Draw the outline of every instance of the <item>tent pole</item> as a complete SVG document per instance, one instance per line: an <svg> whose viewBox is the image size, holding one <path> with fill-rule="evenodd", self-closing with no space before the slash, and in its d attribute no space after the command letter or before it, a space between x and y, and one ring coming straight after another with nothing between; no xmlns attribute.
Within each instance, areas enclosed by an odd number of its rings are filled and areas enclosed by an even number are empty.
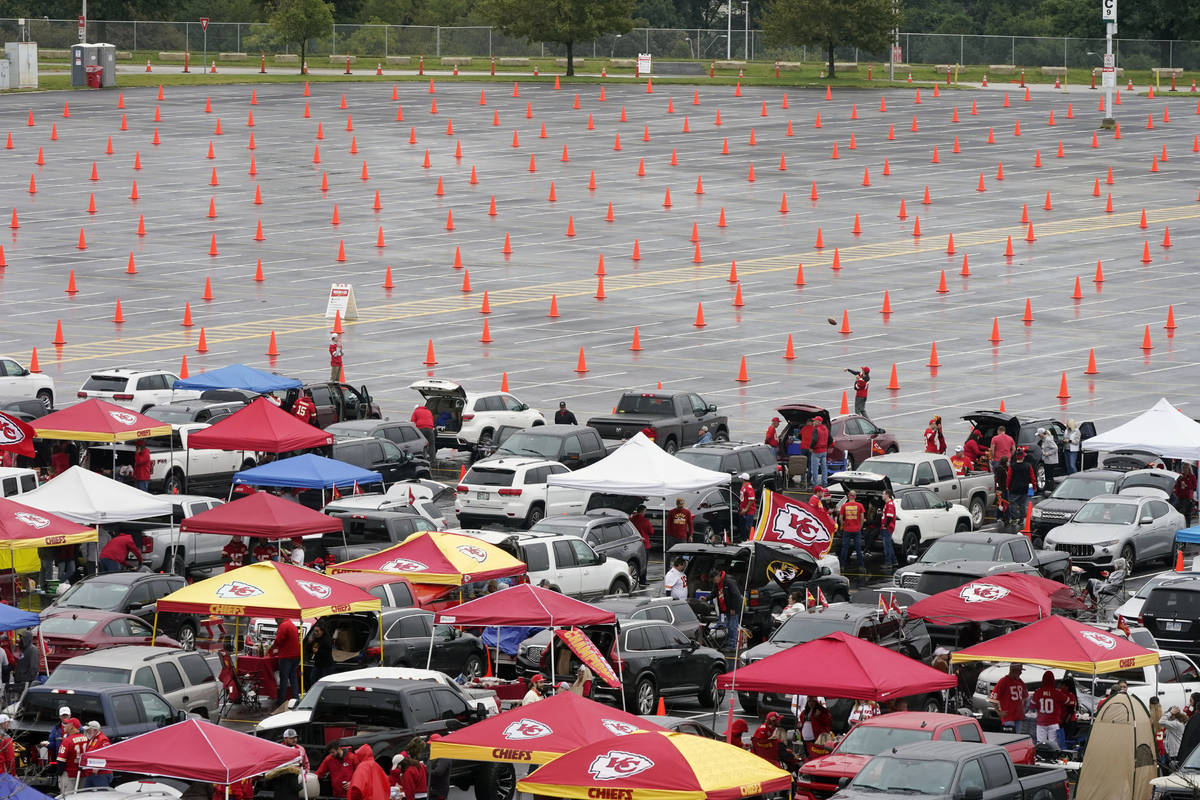
<svg viewBox="0 0 1200 800"><path fill-rule="evenodd" d="M550 681L551 687L555 686L555 642L558 630L556 626L550 625L550 632L549 652L550 656L550 673L551 671Z"/></svg>
<svg viewBox="0 0 1200 800"><path fill-rule="evenodd" d="M664 497L664 504L662 512L662 533L663 555L663 560L664 576L668 567L667 542L667 513Z"/></svg>
<svg viewBox="0 0 1200 800"><path fill-rule="evenodd" d="M436 622L436 616L431 623L431 633L427 658L426 668L427 670L431 668L432 654L434 644L435 630L434 622ZM381 649L382 647L382 639L381 641Z"/></svg>
<svg viewBox="0 0 1200 800"><path fill-rule="evenodd" d="M240 649L240 637L239 632L240 616L235 616L235 630L231 648L233 655L233 661L235 669L236 670L238 656Z"/></svg>
<svg viewBox="0 0 1200 800"><path fill-rule="evenodd" d="M297 702L304 695L304 675L303 664L304 660L303 655L303 650L302 648L301 656L299 660L299 692L297 698ZM301 628L303 623L303 619L301 619Z"/></svg>
<svg viewBox="0 0 1200 800"><path fill-rule="evenodd" d="M151 646L155 646L157 632L158 612L156 608L154 618L152 634Z"/></svg>
<svg viewBox="0 0 1200 800"><path fill-rule="evenodd" d="M618 662L619 679L621 686L620 694L623 711L627 711L626 702L626 694L624 690L623 669L623 659L620 658L620 634L619 623L613 622L614 631L614 635L616 639L614 650L618 655L617 664Z"/></svg>
<svg viewBox="0 0 1200 800"><path fill-rule="evenodd" d="M378 613L380 648L380 667L384 666L384 641L382 617L382 605L380 610Z"/></svg>

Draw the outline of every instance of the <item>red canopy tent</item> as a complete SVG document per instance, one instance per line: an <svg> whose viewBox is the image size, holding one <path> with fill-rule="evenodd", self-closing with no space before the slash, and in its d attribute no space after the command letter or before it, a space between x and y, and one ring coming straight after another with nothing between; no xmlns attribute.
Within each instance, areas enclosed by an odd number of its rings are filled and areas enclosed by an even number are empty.
<svg viewBox="0 0 1200 800"><path fill-rule="evenodd" d="M188 437L187 445L189 449L241 450L280 453L333 444L333 435L300 420L264 398L259 398L233 414Z"/></svg>
<svg viewBox="0 0 1200 800"><path fill-rule="evenodd" d="M34 421L33 426L38 438L49 439L63 439L79 441L120 442L171 434L171 426L141 414L96 398L90 398L74 405L51 413Z"/></svg>
<svg viewBox="0 0 1200 800"><path fill-rule="evenodd" d="M495 625L533 627L565 627L594 624L615 624L616 614L553 591L528 584L522 584L468 602L437 614L435 622L463 626L490 626Z"/></svg>
<svg viewBox="0 0 1200 800"><path fill-rule="evenodd" d="M911 658L841 631L798 645L718 677L718 688L752 692L822 695L837 698L883 700L947 689L956 685L957 677L939 671Z"/></svg>
<svg viewBox="0 0 1200 800"><path fill-rule="evenodd" d="M180 532L250 537L268 539L279 539L342 531L342 521L266 492L260 492L218 506L185 519L180 524Z"/></svg>
<svg viewBox="0 0 1200 800"><path fill-rule="evenodd" d="M50 513L6 499L0 499L0 548L9 549L35 548L58 545L97 541L97 531L93 528L75 523Z"/></svg>
<svg viewBox="0 0 1200 800"><path fill-rule="evenodd" d="M1059 615L1053 615L1007 634L950 654L952 663L979 661L1029 663L1094 675L1159 663L1159 652L1141 647L1118 633L1102 630Z"/></svg>
<svg viewBox="0 0 1200 800"><path fill-rule="evenodd" d="M186 720L85 753L85 766L90 768L207 782L226 786L300 760L298 751L273 742L200 720Z"/></svg>
<svg viewBox="0 0 1200 800"><path fill-rule="evenodd" d="M910 606L908 612L910 616L925 618L936 624L949 625L974 621L1006 620L1027 623L1051 616L1053 609L1079 609L1084 604L1062 583L1034 575L1011 573L1003 573L972 581L962 586L940 592Z"/></svg>
<svg viewBox="0 0 1200 800"><path fill-rule="evenodd" d="M485 761L497 761L544 764L565 753L596 741L639 731L660 731L665 729L640 717L579 696L571 692L563 692L528 706L520 706L445 736L430 738L430 757Z"/></svg>

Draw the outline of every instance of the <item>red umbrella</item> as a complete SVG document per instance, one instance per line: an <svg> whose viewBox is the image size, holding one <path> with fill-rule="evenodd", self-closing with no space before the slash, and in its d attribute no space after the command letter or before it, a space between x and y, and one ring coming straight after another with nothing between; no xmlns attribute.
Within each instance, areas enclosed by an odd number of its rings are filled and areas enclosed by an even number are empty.
<svg viewBox="0 0 1200 800"><path fill-rule="evenodd" d="M956 685L956 677L934 669L918 661L875 644L839 631L809 642L794 646L749 665L718 677L718 687L725 690L735 686L738 691L817 695L837 698L883 700L948 689Z"/></svg>
<svg viewBox="0 0 1200 800"><path fill-rule="evenodd" d="M962 586L944 591L913 604L908 610L910 616L925 618L937 624L947 625L975 621L1007 620L1017 622L1032 622L1051 616L1053 609L1078 609L1084 606L1064 584L1034 575L1011 573L1003 573L972 581Z"/></svg>
<svg viewBox="0 0 1200 800"><path fill-rule="evenodd" d="M229 785L299 760L299 753L295 750L267 740L199 720L187 720L85 753L84 767Z"/></svg>
<svg viewBox="0 0 1200 800"><path fill-rule="evenodd" d="M1159 663L1159 652L1144 648L1120 635L1106 631L1057 615L1052 615L1010 633L951 654L952 663L979 661L1027 663L1091 674L1099 674Z"/></svg>
<svg viewBox="0 0 1200 800"><path fill-rule="evenodd" d="M260 492L218 506L185 519L180 524L180 532L278 539L342 531L342 521L266 492Z"/></svg>
<svg viewBox="0 0 1200 800"><path fill-rule="evenodd" d="M466 760L497 761L543 764L567 752L599 740L640 731L660 731L665 729L642 718L581 697L571 692L562 692L550 698L525 706L518 707L445 736L430 739L430 758L457 758Z"/></svg>
<svg viewBox="0 0 1200 800"><path fill-rule="evenodd" d="M190 435L187 442L188 448L226 450L249 450L274 453L281 453L333 444L333 435L300 420L264 398L260 398L233 414L215 423L208 428Z"/></svg>
<svg viewBox="0 0 1200 800"><path fill-rule="evenodd" d="M612 624L616 622L615 614L550 590L526 584L522 584L468 602L437 614L436 622L462 626L482 626L565 627L594 624Z"/></svg>

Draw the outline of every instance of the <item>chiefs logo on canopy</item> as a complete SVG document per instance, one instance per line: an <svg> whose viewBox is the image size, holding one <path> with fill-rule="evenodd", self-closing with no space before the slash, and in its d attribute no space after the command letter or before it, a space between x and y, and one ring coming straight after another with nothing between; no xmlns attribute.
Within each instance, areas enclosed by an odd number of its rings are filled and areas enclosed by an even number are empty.
<svg viewBox="0 0 1200 800"><path fill-rule="evenodd" d="M32 513L24 512L18 512L13 515L16 519L36 529L44 529L50 525L50 520L44 517Z"/></svg>
<svg viewBox="0 0 1200 800"><path fill-rule="evenodd" d="M601 723L604 727L615 735L625 735L642 730L631 724L617 720L609 719L606 718L601 720Z"/></svg>
<svg viewBox="0 0 1200 800"><path fill-rule="evenodd" d="M381 565L380 570L386 572L421 572L428 571L429 567L423 562L403 558L391 560Z"/></svg>
<svg viewBox="0 0 1200 800"><path fill-rule="evenodd" d="M1104 633L1098 631L1084 630L1079 634L1084 638L1096 645L1105 649L1110 650L1114 649L1116 645L1116 640L1112 637Z"/></svg>
<svg viewBox="0 0 1200 800"><path fill-rule="evenodd" d="M110 417L119 423L128 427L134 426L138 420L137 416L129 412L113 411L109 412Z"/></svg>
<svg viewBox="0 0 1200 800"><path fill-rule="evenodd" d="M997 601L1009 595L1010 589L988 583L980 583L974 582L964 586L958 594L965 602L973 603Z"/></svg>
<svg viewBox="0 0 1200 800"><path fill-rule="evenodd" d="M596 780L603 781L622 779L631 777L654 767L654 762L648 758L639 754L616 750L611 750L596 757L588 767L588 771Z"/></svg>
<svg viewBox="0 0 1200 800"><path fill-rule="evenodd" d="M501 732L505 739L512 740L526 740L540 738L551 735L554 731L549 726L541 722L527 718L523 718L510 724Z"/></svg>
<svg viewBox="0 0 1200 800"><path fill-rule="evenodd" d="M332 593L331 587L325 584L314 581L302 580L297 580L296 585L303 590L314 597L324 600L330 597Z"/></svg>
<svg viewBox="0 0 1200 800"><path fill-rule="evenodd" d="M474 545L465 544L456 546L457 551L481 564L487 561L488 557L487 551L478 546Z"/></svg>
<svg viewBox="0 0 1200 800"><path fill-rule="evenodd" d="M256 586L240 581L235 580L224 584L217 589L216 596L222 599L244 599L265 594L264 590Z"/></svg>

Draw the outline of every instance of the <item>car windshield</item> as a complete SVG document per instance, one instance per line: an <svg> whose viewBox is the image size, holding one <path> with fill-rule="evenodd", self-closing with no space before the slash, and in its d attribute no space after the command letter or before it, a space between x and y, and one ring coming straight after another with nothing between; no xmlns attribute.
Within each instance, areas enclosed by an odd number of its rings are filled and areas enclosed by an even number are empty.
<svg viewBox="0 0 1200 800"><path fill-rule="evenodd" d="M50 636L79 636L86 635L99 623L95 619L77 618L70 615L62 615L44 619L39 626L39 630L44 634Z"/></svg>
<svg viewBox="0 0 1200 800"><path fill-rule="evenodd" d="M853 632L853 621L838 619L823 619L815 615L800 614L790 617L770 638L771 642L779 644L796 644L808 642L837 631Z"/></svg>
<svg viewBox="0 0 1200 800"><path fill-rule="evenodd" d="M706 469L714 471L721 471L722 453L691 449L686 449L676 452L676 458L690 464Z"/></svg>
<svg viewBox="0 0 1200 800"><path fill-rule="evenodd" d="M1102 479L1079 477L1067 477L1056 487L1051 496L1058 499L1071 500L1089 500L1099 495L1112 493L1115 486L1115 481L1111 479Z"/></svg>
<svg viewBox="0 0 1200 800"><path fill-rule="evenodd" d="M486 486L512 486L515 471L509 469L492 469L481 467L473 467L463 478L462 483L469 485Z"/></svg>
<svg viewBox="0 0 1200 800"><path fill-rule="evenodd" d="M957 765L951 761L914 759L886 756L875 756L849 785L860 790L899 793L938 795L948 795Z"/></svg>
<svg viewBox="0 0 1200 800"><path fill-rule="evenodd" d="M73 664L68 662L62 664L56 668L45 682L46 686L73 686L78 684L101 683L129 683L130 671L126 669L93 665Z"/></svg>
<svg viewBox="0 0 1200 800"><path fill-rule="evenodd" d="M553 459L557 458L560 444L560 440L553 436L539 435L528 432L518 432L508 437L496 451L496 455L508 454L513 455L527 455Z"/></svg>
<svg viewBox="0 0 1200 800"><path fill-rule="evenodd" d="M935 563L955 559L978 561L991 561L994 556L994 545L986 542L964 541L948 541L943 539L935 541L920 558L920 563Z"/></svg>
<svg viewBox="0 0 1200 800"><path fill-rule="evenodd" d="M128 591L128 587L124 584L92 580L77 584L68 590L54 605L58 607L75 608L86 608L106 610L113 610L119 608Z"/></svg>
<svg viewBox="0 0 1200 800"><path fill-rule="evenodd" d="M309 689L293 707L293 709L310 709L314 708L320 697L324 689L328 688L331 684L322 681L318 681Z"/></svg>
<svg viewBox="0 0 1200 800"><path fill-rule="evenodd" d="M914 730L868 725L859 725L852 729L837 748L838 753L844 754L873 756L891 748L915 742L931 740L932 736L932 729Z"/></svg>
<svg viewBox="0 0 1200 800"><path fill-rule="evenodd" d="M893 485L913 485L913 464L895 461L878 460L871 458L864 461L858 470L862 472L868 472L883 475L890 479Z"/></svg>
<svg viewBox="0 0 1200 800"><path fill-rule="evenodd" d="M1089 502L1081 507L1072 520L1073 523L1124 525L1131 525L1135 520L1137 505L1111 502Z"/></svg>

